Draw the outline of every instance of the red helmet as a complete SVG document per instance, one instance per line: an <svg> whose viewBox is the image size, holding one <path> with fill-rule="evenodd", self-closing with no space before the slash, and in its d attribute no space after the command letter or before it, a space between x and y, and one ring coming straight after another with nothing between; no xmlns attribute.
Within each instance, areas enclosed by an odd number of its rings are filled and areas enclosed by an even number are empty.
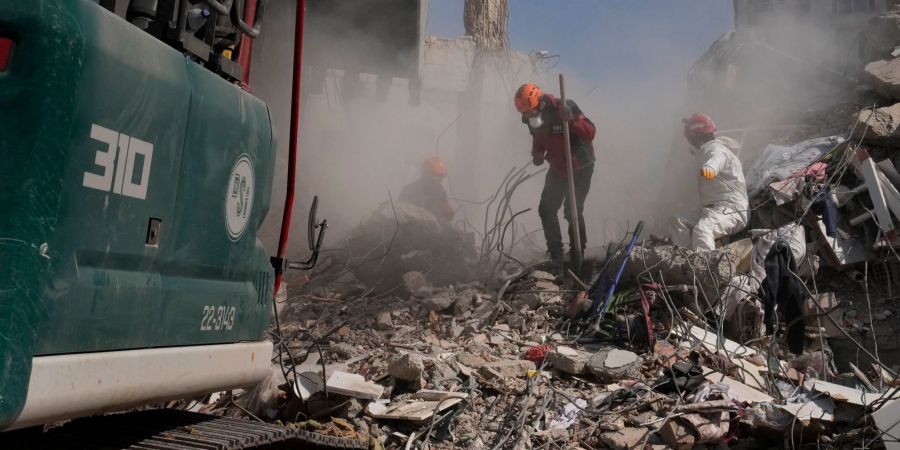
<svg viewBox="0 0 900 450"><path fill-rule="evenodd" d="M684 131L685 135L694 135L698 134L703 135L708 135L713 134L716 130L716 126L713 120L709 116L699 113L695 113L688 118L682 120L684 124Z"/></svg>
<svg viewBox="0 0 900 450"><path fill-rule="evenodd" d="M425 160L424 165L424 170L428 173L438 176L443 177L447 175L448 170L446 164L443 160L438 157L434 156L429 158Z"/></svg>

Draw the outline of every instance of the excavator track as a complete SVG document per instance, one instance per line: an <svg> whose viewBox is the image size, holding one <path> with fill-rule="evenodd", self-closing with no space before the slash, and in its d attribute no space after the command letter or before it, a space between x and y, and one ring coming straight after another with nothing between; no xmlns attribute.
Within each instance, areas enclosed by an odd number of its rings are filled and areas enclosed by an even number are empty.
<svg viewBox="0 0 900 450"><path fill-rule="evenodd" d="M267 423L167 409L160 409L79 419L48 431L26 430L0 434L0 449L77 449L100 450L127 449L154 450L206 450L269 449L368 449L368 442L336 437Z"/></svg>

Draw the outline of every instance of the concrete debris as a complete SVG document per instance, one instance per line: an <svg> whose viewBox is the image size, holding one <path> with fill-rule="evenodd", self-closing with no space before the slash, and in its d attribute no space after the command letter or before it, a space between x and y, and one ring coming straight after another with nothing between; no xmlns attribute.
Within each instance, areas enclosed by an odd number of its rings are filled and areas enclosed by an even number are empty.
<svg viewBox="0 0 900 450"><path fill-rule="evenodd" d="M878 108L874 110L868 109L861 111L856 119L862 123L868 123L868 128L863 136L864 128L854 131L854 137L868 144L879 145L892 145L897 144L900 139L900 134L896 133L900 125L900 103L891 106Z"/></svg>
<svg viewBox="0 0 900 450"><path fill-rule="evenodd" d="M402 275L403 286L409 294L414 296L421 293L430 287L430 286L424 275L420 272L416 271L411 271Z"/></svg>
<svg viewBox="0 0 900 450"><path fill-rule="evenodd" d="M449 293L441 293L426 297L422 302L425 308L430 311L441 312L453 306L455 300L451 297Z"/></svg>
<svg viewBox="0 0 900 450"><path fill-rule="evenodd" d="M350 397L371 400L376 400L381 397L385 387L366 381L364 377L360 375L342 372L333 372L326 382L326 389L332 392Z"/></svg>
<svg viewBox="0 0 900 450"><path fill-rule="evenodd" d="M663 441L671 448L677 450L688 450L694 448L696 441L696 437L692 429L686 424L679 420L673 419L665 422L659 432Z"/></svg>
<svg viewBox="0 0 900 450"><path fill-rule="evenodd" d="M556 369L571 375L579 375L585 372L589 358L590 360L592 354L564 346L560 346L547 354L547 358L550 364Z"/></svg>
<svg viewBox="0 0 900 450"><path fill-rule="evenodd" d="M535 363L525 360L507 360L488 363L485 364L478 369L479 373L486 378L499 378L503 379L512 378L524 378L528 376L529 372L535 370Z"/></svg>
<svg viewBox="0 0 900 450"><path fill-rule="evenodd" d="M878 398L895 384L896 372L870 363L875 372L837 376L831 349L814 343L835 339L856 320L868 327L869 313L859 314L843 300L847 290L823 280L821 295L804 298L803 311L818 318L808 323L807 352L791 356L781 335L729 339L704 313L702 290L686 276L690 266L704 267L708 257L717 259L722 277L729 269L749 271L760 264L756 237L750 250L744 242L727 251L698 256L670 246L647 246L641 253L679 284L623 282L618 289L621 294L597 329L585 322L586 311L570 319L565 303L579 295L580 285L562 272L542 268L514 275L501 294L475 283L459 283L451 287L418 286L415 295L390 296L358 302L339 300L340 308L319 300L292 302L285 306L282 331L301 372L283 395L272 395L260 417L290 421L301 414L319 419L322 433L348 426L362 439L372 439L384 448L403 448L428 437L432 448L489 448L509 433L507 448L537 448L552 443L560 448L689 448L721 446L736 440L747 448L781 447L780 436L793 425L799 432L840 440L838 424L857 407L877 405ZM871 315L876 324L889 322L896 314L882 304ZM738 308L722 319L737 328L750 323ZM871 392L850 386L861 376L882 392ZM333 311L322 320L305 319L302 311ZM880 427L892 426L883 412ZM291 374L290 359L284 360L285 373ZM708 292L714 295L714 268ZM319 375L324 362L327 384ZM326 349L320 358L315 343ZM817 325L830 318L837 323Z"/></svg>
<svg viewBox="0 0 900 450"><path fill-rule="evenodd" d="M309 279L284 281L295 289L278 307L281 328L272 331L277 366L266 385L246 391L242 403L263 419L296 423L302 416L317 420L300 422L317 432L354 433L377 448L485 449L584 448L783 448L787 435L811 448L896 447L900 402L890 395L900 384L900 302L896 301L900 284L897 226L900 221L900 134L900 11L873 22L869 63L864 78L876 90L846 89L849 96L860 96L798 119L810 122L765 131L739 128L751 202L747 229L718 241L716 251L696 252L670 244L665 238L640 239L630 254L614 241L601 258L587 258L579 274L553 263L476 255L475 237L417 207L399 203L379 205L347 238L346 255L329 257ZM747 43L759 57L762 48L741 31L722 39L703 68L741 52L727 50L732 44ZM592 300L607 297L610 279L600 279L601 269L621 267L625 266L600 319L592 317ZM204 398L198 407L238 416L246 413L232 402ZM755 123L722 118L722 130ZM603 292L585 290L584 283L603 283ZM718 72L725 74L741 69L725 65Z"/></svg>
<svg viewBox="0 0 900 450"><path fill-rule="evenodd" d="M604 382L613 382L626 379L635 379L640 378L640 371L643 360L636 355L635 353L615 348L609 349L602 349L592 355L587 363L587 367L591 374Z"/></svg>
<svg viewBox="0 0 900 450"><path fill-rule="evenodd" d="M872 62L865 66L865 70L866 80L877 90L886 97L893 100L900 100L900 58L893 58L891 59L884 59Z"/></svg>
<svg viewBox="0 0 900 450"><path fill-rule="evenodd" d="M384 331L393 329L394 327L391 315L389 311L381 311L376 314L375 319L375 329L377 330Z"/></svg>
<svg viewBox="0 0 900 450"><path fill-rule="evenodd" d="M605 432L600 435L600 442L608 448L619 450L625 450L639 448L641 443L649 432L646 428L639 428L627 427L620 430Z"/></svg>
<svg viewBox="0 0 900 450"><path fill-rule="evenodd" d="M416 381L421 377L425 370L425 365L421 356L411 353L407 353L394 361L389 365L388 373L393 377L399 380L406 381Z"/></svg>

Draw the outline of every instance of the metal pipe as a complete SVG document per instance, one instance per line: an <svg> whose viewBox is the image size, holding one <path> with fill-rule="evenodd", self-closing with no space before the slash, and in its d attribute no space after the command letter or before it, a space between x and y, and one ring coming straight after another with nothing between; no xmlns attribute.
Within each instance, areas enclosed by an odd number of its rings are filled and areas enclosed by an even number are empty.
<svg viewBox="0 0 900 450"><path fill-rule="evenodd" d="M203 3L207 5L214 10L218 14L227 16L231 8L233 0L225 0L223 4L216 0L203 0Z"/></svg>
<svg viewBox="0 0 900 450"><path fill-rule="evenodd" d="M238 62L242 69L241 85L243 89L250 91L250 68L252 60L253 39L241 39L238 55ZM244 11L244 15L248 24L252 27L255 23L258 8L257 5L257 0L247 0Z"/></svg>
<svg viewBox="0 0 900 450"><path fill-rule="evenodd" d="M297 4L295 24L293 71L291 107L291 117L289 141L288 173L286 193L277 256L280 260L284 258L288 241L296 186L296 171L298 147L301 82L302 54L305 7L306 0L298 0ZM274 293L277 296L282 281L284 268L282 264L276 267Z"/></svg>
<svg viewBox="0 0 900 450"><path fill-rule="evenodd" d="M573 165L571 152L570 131L568 121L563 120L564 144L568 181L570 217L569 224L573 230L573 240L576 242L570 242L570 247L575 258L574 261L578 272L580 272L582 258L581 237L579 223L578 206L575 192L574 175ZM560 97L563 106L567 107L566 100L564 80L564 75L559 73Z"/></svg>
<svg viewBox="0 0 900 450"><path fill-rule="evenodd" d="M260 32L258 27L255 28L251 25L245 22L242 17L241 5L243 5L243 0L235 0L235 3L231 9L230 16L233 25L239 29L243 34L252 39L259 37Z"/></svg>

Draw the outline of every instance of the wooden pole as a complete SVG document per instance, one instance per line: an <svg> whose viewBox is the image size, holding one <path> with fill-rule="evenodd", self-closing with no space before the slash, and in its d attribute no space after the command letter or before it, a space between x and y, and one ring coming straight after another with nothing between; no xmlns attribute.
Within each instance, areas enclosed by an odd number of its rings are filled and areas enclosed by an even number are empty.
<svg viewBox="0 0 900 450"><path fill-rule="evenodd" d="M568 121L563 121L564 144L567 170L568 180L570 219L569 223L573 230L573 238L574 242L570 242L570 248L573 250L574 262L579 271L581 266L582 258L581 236L580 232L577 199L576 200L574 174L570 137L570 131ZM567 106L566 101L564 75L559 73L560 97L562 104Z"/></svg>

